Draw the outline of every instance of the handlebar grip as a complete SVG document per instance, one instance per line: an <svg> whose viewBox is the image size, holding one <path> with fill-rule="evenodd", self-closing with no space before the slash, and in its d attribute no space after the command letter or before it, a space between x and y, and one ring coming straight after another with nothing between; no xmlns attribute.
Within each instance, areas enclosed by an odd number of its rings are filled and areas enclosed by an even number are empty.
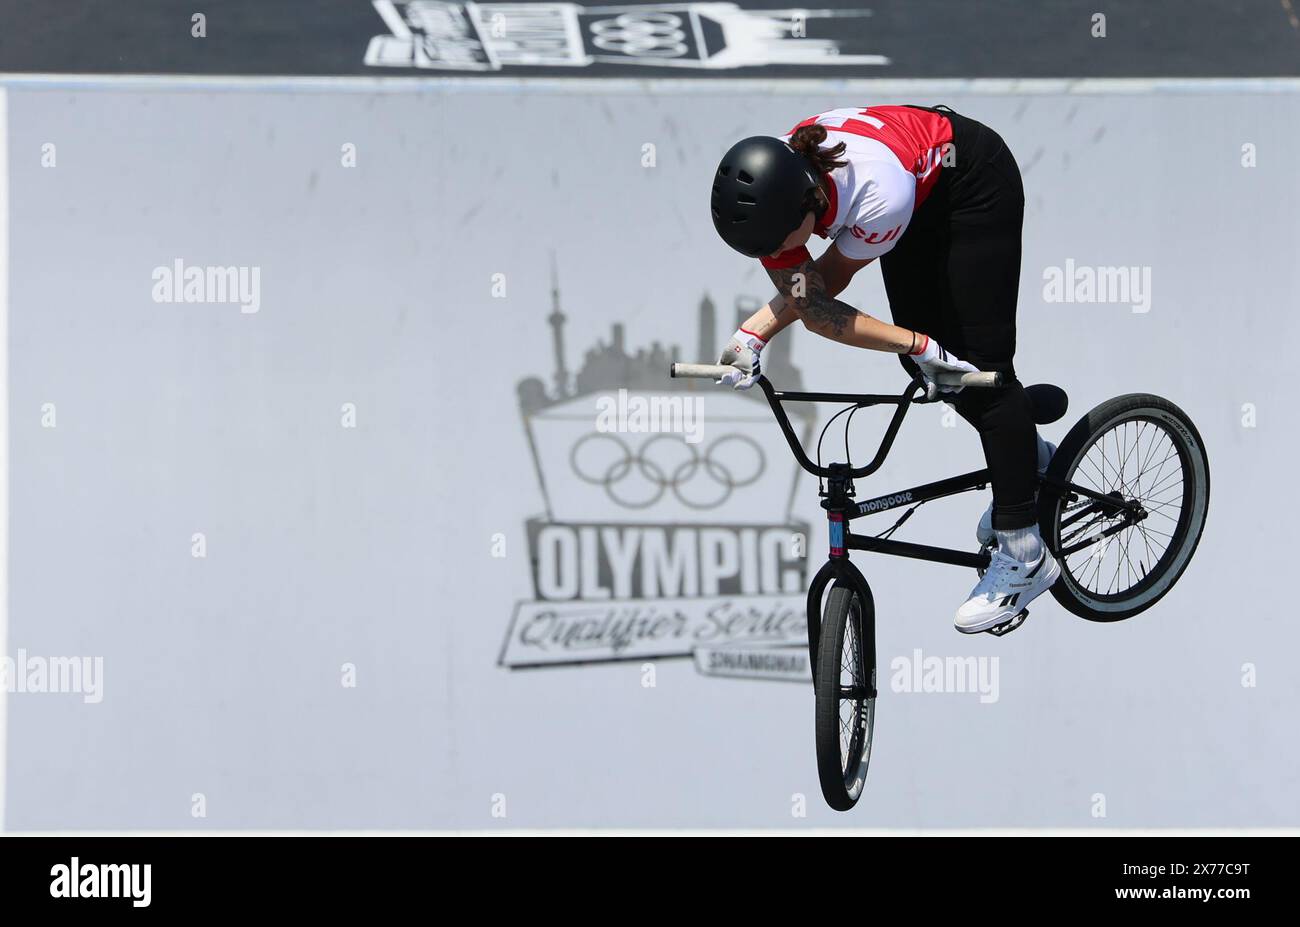
<svg viewBox="0 0 1300 927"><path fill-rule="evenodd" d="M670 378L701 378L717 380L726 374L734 372L738 369L730 365L712 364L673 363L670 368Z"/></svg>
<svg viewBox="0 0 1300 927"><path fill-rule="evenodd" d="M982 387L988 387L995 388L1003 385L1003 374L998 371L982 371L957 374L953 373L939 373L936 378L939 385L947 386Z"/></svg>

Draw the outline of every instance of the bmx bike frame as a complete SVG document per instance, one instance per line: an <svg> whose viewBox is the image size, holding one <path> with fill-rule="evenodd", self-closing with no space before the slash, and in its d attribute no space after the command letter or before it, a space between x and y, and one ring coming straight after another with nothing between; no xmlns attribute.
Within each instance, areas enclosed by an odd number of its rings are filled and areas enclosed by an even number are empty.
<svg viewBox="0 0 1300 927"><path fill-rule="evenodd" d="M794 456L804 470L826 481L820 506L827 512L829 556L810 584L807 601L810 655L814 668L820 628L822 594L832 580L855 587L866 605L874 611L870 588L862 574L849 560L849 550L860 550L979 569L987 568L991 558L986 550L977 553L895 540L887 537L854 534L847 527L856 518L986 487L992 478L986 468L860 501L856 499L854 481L876 472L886 459L906 414L913 403L939 401L916 398L926 387L919 375L898 395L818 392L794 392L777 390L764 376L757 380ZM857 409L881 405L897 406L871 462L855 468L849 463L818 464L808 458L782 405L789 402L838 403ZM1098 513L1117 518L1116 524L1078 544L1052 551L1059 558L1093 545L1098 539L1118 532L1147 516L1138 503L1123 498L1119 493L1102 493L1044 474L1038 474L1039 491L1077 501L1080 497L1092 500L1062 520L1062 527ZM910 515L909 511L893 527L899 527Z"/></svg>

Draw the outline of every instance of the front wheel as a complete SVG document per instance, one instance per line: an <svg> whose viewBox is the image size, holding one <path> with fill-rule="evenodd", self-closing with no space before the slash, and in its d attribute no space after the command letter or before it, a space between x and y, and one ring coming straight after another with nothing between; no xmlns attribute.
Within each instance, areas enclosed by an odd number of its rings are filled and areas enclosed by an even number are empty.
<svg viewBox="0 0 1300 927"><path fill-rule="evenodd" d="M1093 621L1115 621L1131 617L1154 605L1178 580L1194 554L1205 525L1210 488L1208 459L1201 437L1189 417L1174 404L1151 394L1128 394L1101 403L1074 426L1061 443L1048 467L1047 476L1098 492L1105 501L1044 486L1040 493L1040 532L1062 567L1061 577L1051 590L1055 598L1072 613ZM1112 500L1138 504L1137 513L1108 503Z"/></svg>
<svg viewBox="0 0 1300 927"><path fill-rule="evenodd" d="M830 807L838 811L848 811L857 803L865 784L871 749L876 695L876 673L873 602L851 587L838 583L830 590L821 622L815 676L816 745L819 775L823 796Z"/></svg>

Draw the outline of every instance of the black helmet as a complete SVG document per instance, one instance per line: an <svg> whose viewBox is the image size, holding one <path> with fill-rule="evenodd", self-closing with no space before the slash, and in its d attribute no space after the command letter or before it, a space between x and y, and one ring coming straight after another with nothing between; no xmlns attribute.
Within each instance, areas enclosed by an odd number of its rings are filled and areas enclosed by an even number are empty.
<svg viewBox="0 0 1300 927"><path fill-rule="evenodd" d="M712 186L711 209L715 228L726 243L736 250L750 257L762 257L774 253L788 236L802 223L809 208L807 194L819 185L817 175L809 160L776 137L756 136L740 140L724 155L717 169Z"/></svg>

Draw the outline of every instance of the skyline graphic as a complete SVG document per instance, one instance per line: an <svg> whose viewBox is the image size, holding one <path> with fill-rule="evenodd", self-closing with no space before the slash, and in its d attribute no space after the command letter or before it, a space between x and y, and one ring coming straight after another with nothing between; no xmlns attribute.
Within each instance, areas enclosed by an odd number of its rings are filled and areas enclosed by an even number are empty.
<svg viewBox="0 0 1300 927"><path fill-rule="evenodd" d="M610 390L696 391L701 387L698 381L673 379L668 376L669 365L675 361L711 362L719 355L725 339L718 333L718 308L708 293L702 294L697 310L697 337L694 357L682 357L680 344L664 345L659 339L629 352L625 325L621 322L611 322L609 340L599 339L584 352L581 364L576 371L570 371L565 333L568 316L563 310L557 271L553 261L549 312L546 318L551 329L552 349L552 369L548 378L536 375L523 378L516 386L521 410L526 416L578 397ZM764 374L782 389L797 390L804 388L801 371L791 362L789 337L772 341L762 353ZM735 328L762 306L763 301L753 296L741 295L734 299ZM735 393L765 403L763 393L756 389ZM805 414L807 410L792 406L790 414Z"/></svg>

